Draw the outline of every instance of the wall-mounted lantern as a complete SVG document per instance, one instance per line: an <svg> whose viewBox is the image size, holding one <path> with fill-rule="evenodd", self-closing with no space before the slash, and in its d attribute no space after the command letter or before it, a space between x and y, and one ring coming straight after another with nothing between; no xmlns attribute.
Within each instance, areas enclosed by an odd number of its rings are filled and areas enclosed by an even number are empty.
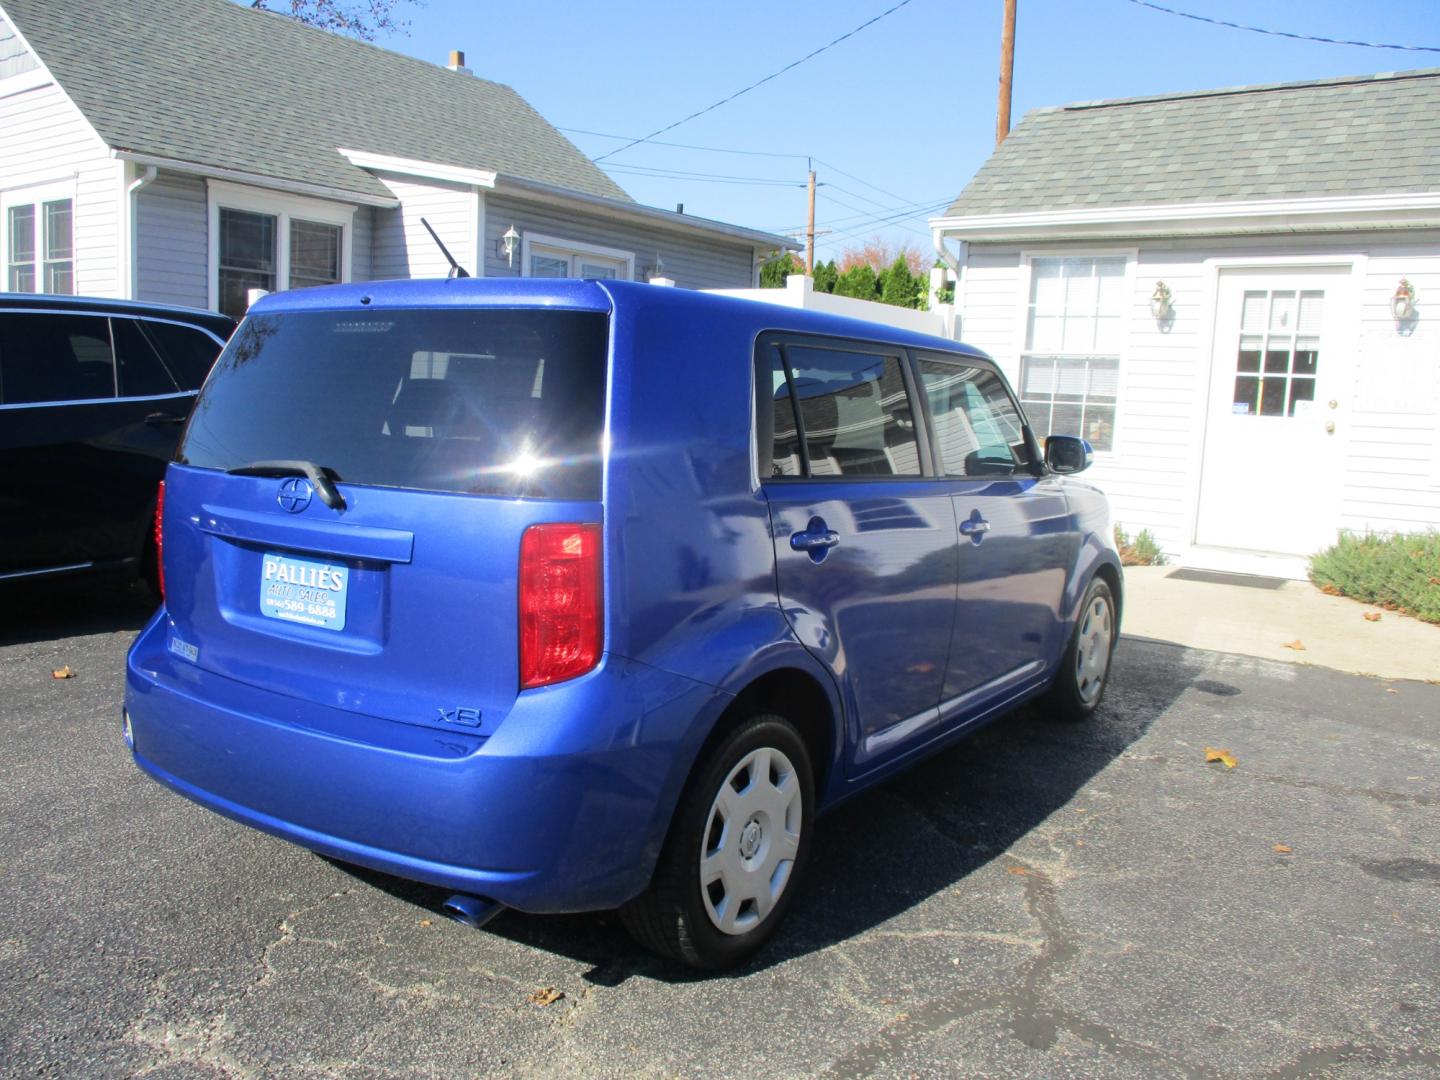
<svg viewBox="0 0 1440 1080"><path fill-rule="evenodd" d="M1150 310L1153 318L1163 322L1173 314L1173 300L1171 290L1163 281L1157 281L1155 288L1150 298Z"/></svg>
<svg viewBox="0 0 1440 1080"><path fill-rule="evenodd" d="M1402 277L1390 301L1392 313L1397 322L1406 322L1415 317L1416 293L1415 289L1408 279Z"/></svg>
<svg viewBox="0 0 1440 1080"><path fill-rule="evenodd" d="M500 251L507 259L508 265L513 269L515 252L519 249L520 234L512 224L502 236L500 242Z"/></svg>

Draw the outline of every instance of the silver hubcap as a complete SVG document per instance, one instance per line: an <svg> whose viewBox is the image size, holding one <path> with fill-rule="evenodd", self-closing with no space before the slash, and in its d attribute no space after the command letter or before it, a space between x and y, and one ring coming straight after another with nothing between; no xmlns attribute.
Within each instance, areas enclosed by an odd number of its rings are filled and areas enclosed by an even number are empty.
<svg viewBox="0 0 1440 1080"><path fill-rule="evenodd" d="M1103 687L1111 656L1113 623L1110 605L1105 596L1094 596L1082 617L1078 633L1076 656L1076 678L1079 697L1087 706L1097 700Z"/></svg>
<svg viewBox="0 0 1440 1080"><path fill-rule="evenodd" d="M745 756L730 773L711 804L698 865L701 892L709 919L722 932L736 936L754 929L770 914L788 883L799 846L803 809L799 780L792 762L778 749L763 747Z"/></svg>

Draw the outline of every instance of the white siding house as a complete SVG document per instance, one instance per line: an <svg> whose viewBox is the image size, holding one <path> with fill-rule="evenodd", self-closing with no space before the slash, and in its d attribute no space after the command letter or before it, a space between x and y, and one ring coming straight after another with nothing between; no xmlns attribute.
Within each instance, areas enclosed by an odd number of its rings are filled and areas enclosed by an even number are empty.
<svg viewBox="0 0 1440 1080"><path fill-rule="evenodd" d="M750 286L766 256L795 243L769 234L639 205L511 89L475 77L458 61L445 69L225 0L169 0L160 19L151 0L0 0L0 290L78 293L175 303L242 314L250 289L277 290L331 282L444 275L450 266L422 223L426 219L461 266L477 276L545 275L668 279L690 288Z"/></svg>
<svg viewBox="0 0 1440 1080"><path fill-rule="evenodd" d="M1132 534L1147 528L1171 558L1196 567L1301 576L1309 555L1333 542L1339 530L1386 532L1440 528L1440 323L1425 311L1440 304L1440 70L1081 105L1033 112L1008 138L945 215L931 222L938 241L959 241L956 334L1001 360L1038 431L1084 435L1097 449L1092 477L1110 496L1116 521Z"/></svg>

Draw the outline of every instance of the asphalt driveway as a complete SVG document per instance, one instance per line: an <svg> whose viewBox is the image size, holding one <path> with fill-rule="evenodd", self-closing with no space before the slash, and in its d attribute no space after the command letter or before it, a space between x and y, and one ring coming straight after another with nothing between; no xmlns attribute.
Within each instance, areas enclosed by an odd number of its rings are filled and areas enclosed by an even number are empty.
<svg viewBox="0 0 1440 1080"><path fill-rule="evenodd" d="M640 952L609 916L539 918L507 913L478 933L435 915L438 892L354 872L200 810L142 777L124 755L117 716L124 650L146 611L132 593L80 589L0 597L0 1062L4 1075L197 1077L632 1076L1434 1077L1440 1068L1440 686L1380 680L1126 639L1104 711L1089 727L1065 727L1032 712L1015 716L823 821L807 883L778 939L750 968L725 978L697 978ZM1206 747L1231 751L1238 765L1206 764Z"/></svg>

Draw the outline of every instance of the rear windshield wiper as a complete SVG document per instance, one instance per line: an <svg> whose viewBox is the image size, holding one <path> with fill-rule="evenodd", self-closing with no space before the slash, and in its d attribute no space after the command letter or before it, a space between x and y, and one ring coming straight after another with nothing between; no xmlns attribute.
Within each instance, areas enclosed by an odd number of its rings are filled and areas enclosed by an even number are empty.
<svg viewBox="0 0 1440 1080"><path fill-rule="evenodd" d="M344 499L334 485L333 480L340 480L339 475L335 471L305 460L270 460L256 462L226 470L228 474L237 475L274 477L281 476L303 476L307 478L324 503L332 509L339 511L346 509Z"/></svg>

